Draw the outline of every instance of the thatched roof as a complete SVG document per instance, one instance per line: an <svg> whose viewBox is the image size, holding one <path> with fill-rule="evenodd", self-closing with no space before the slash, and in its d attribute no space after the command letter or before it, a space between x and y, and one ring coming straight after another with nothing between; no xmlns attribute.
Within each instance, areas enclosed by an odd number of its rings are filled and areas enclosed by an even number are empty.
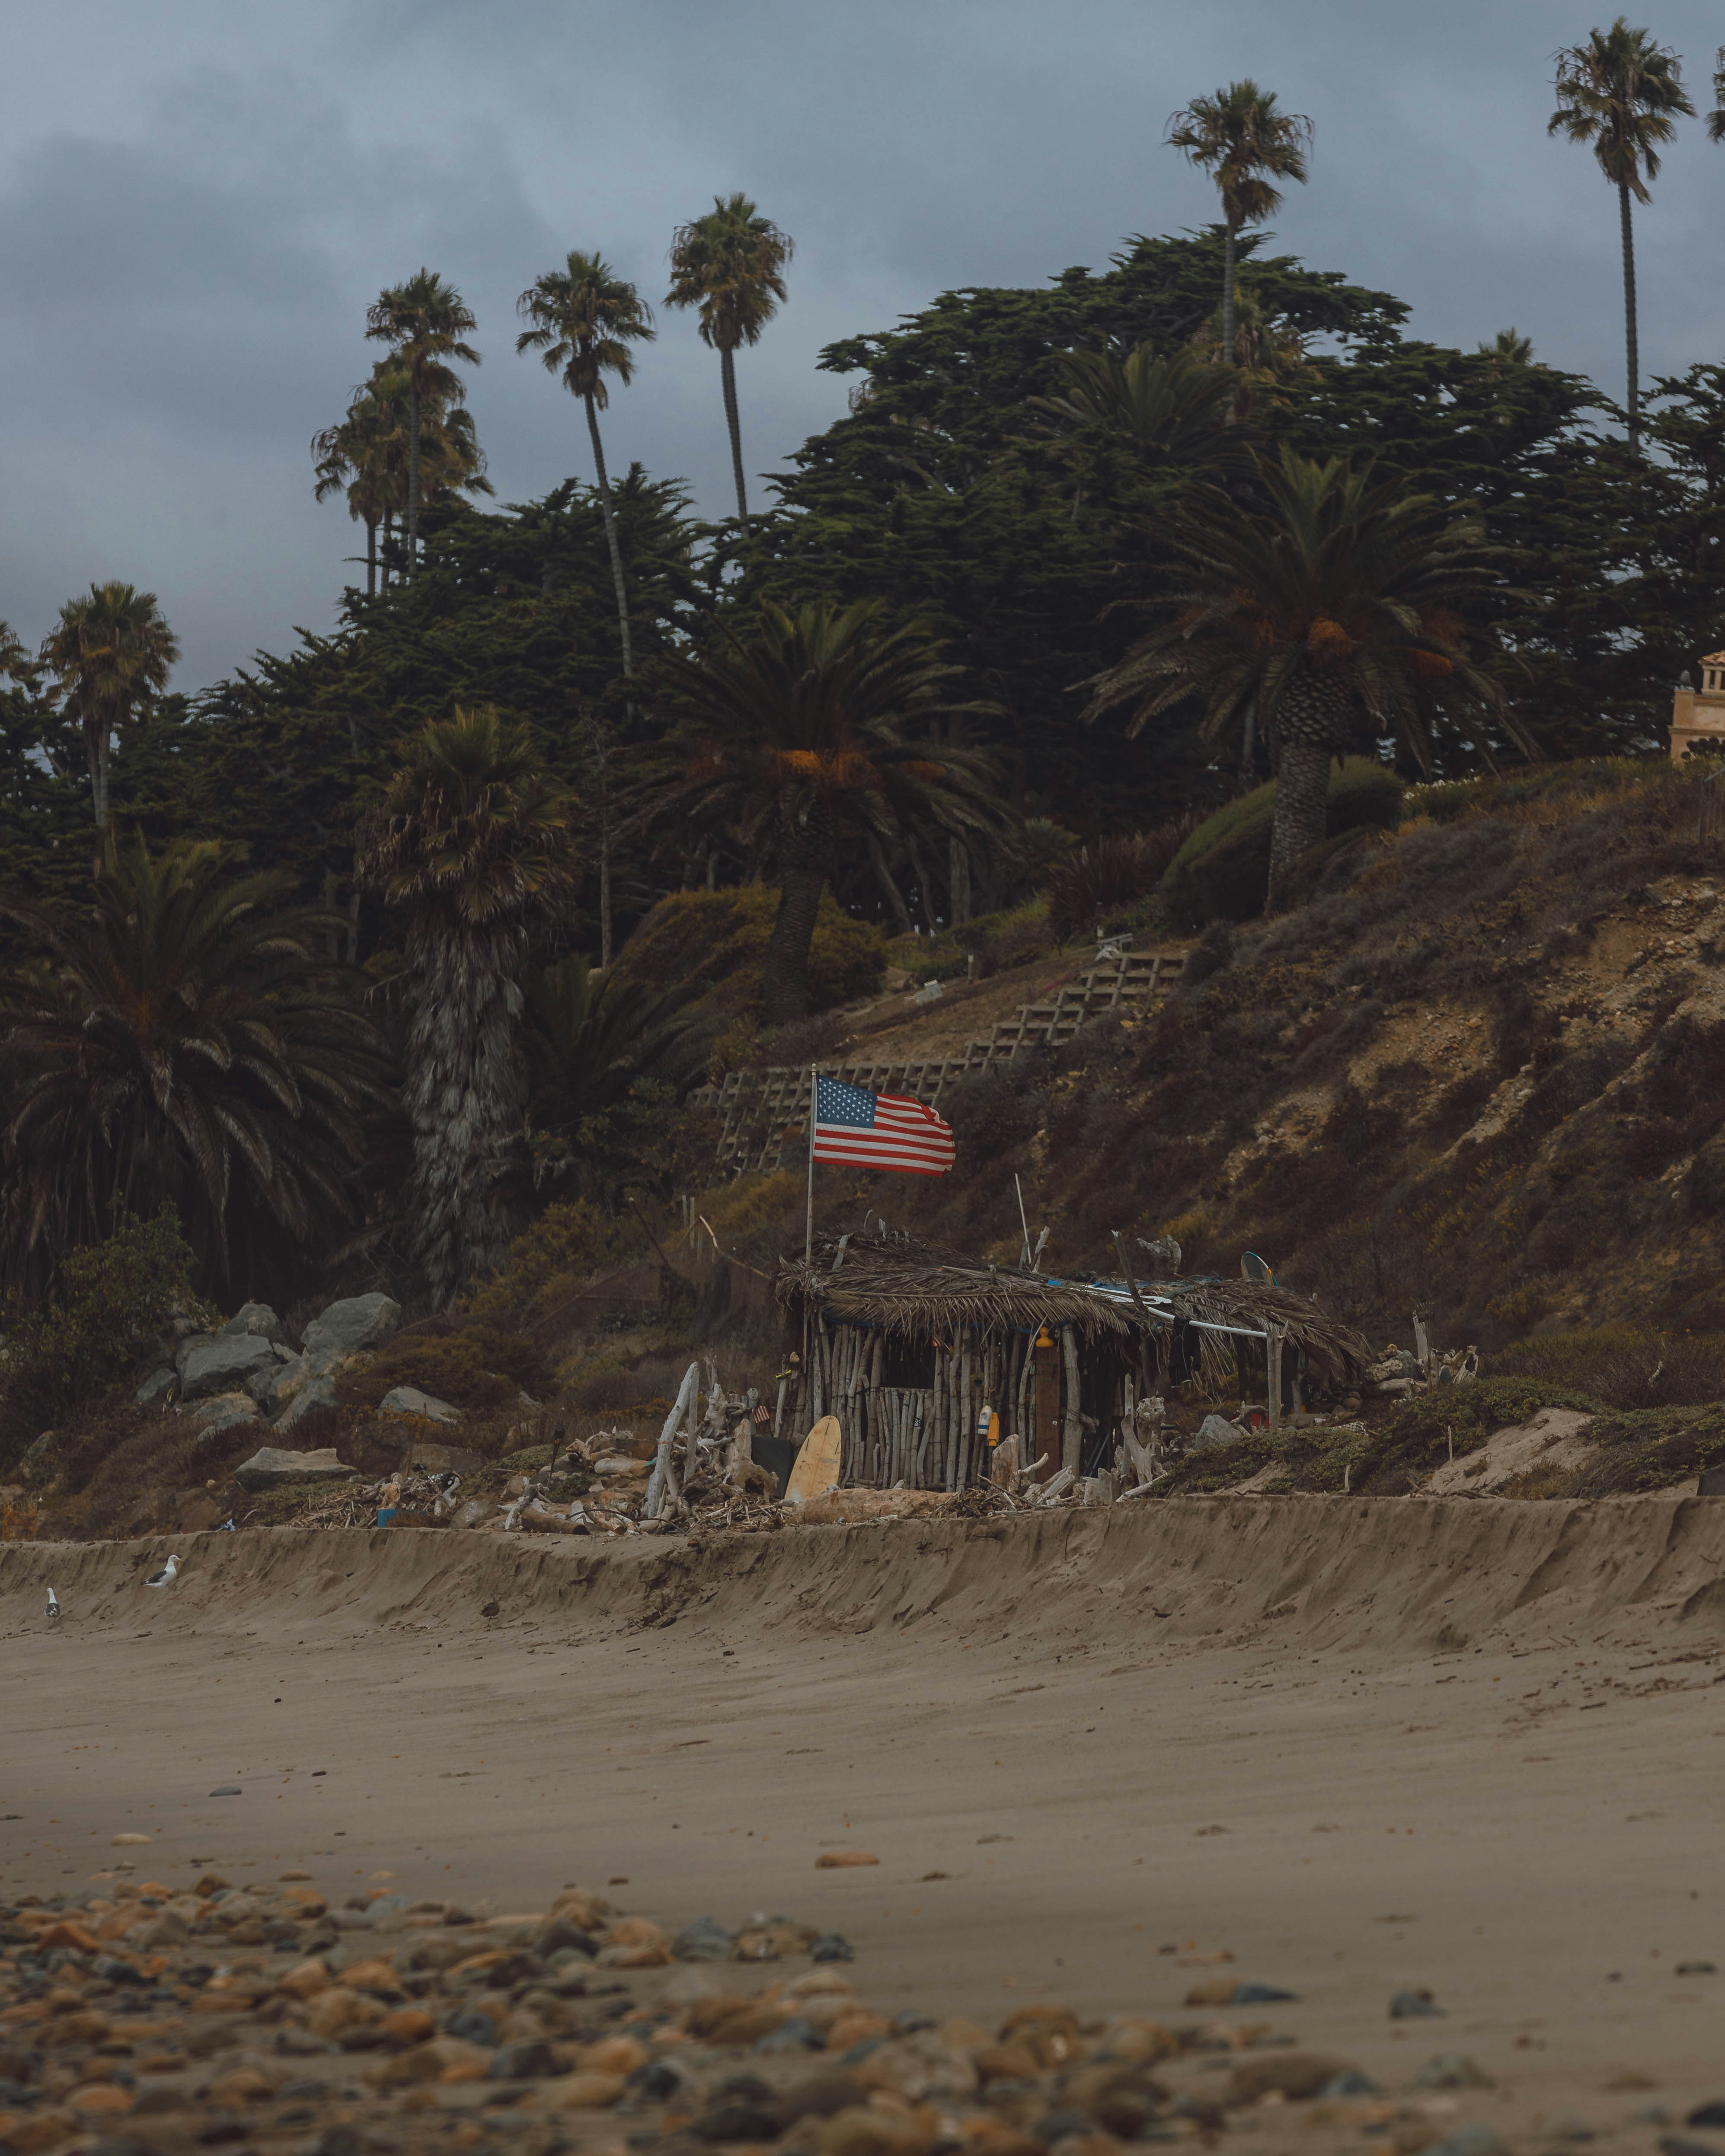
<svg viewBox="0 0 1725 2156"><path fill-rule="evenodd" d="M782 1260L776 1288L782 1305L800 1314L806 1301L832 1322L873 1323L911 1338L963 1325L1015 1327L1075 1325L1086 1339L1110 1334L1122 1340L1142 1334L1147 1320L1125 1282L1099 1277L1050 1277L1011 1265L991 1264L911 1236L890 1234L817 1239L811 1265L800 1259ZM1285 1288L1207 1278L1200 1280L1137 1282L1153 1330L1165 1330L1177 1317L1226 1332L1260 1336L1268 1323L1278 1325L1314 1373L1337 1384L1358 1383L1373 1354L1364 1337Z"/></svg>
<svg viewBox="0 0 1725 2156"><path fill-rule="evenodd" d="M1034 1272L970 1258L932 1244L890 1234L885 1237L816 1238L811 1265L799 1259L782 1260L777 1284L780 1303L799 1312L807 1300L831 1321L875 1323L911 1337L967 1324L1015 1327L1075 1325L1088 1337L1104 1333L1127 1337L1142 1329L1142 1319L1129 1304L1123 1311L1080 1283L1054 1283Z"/></svg>

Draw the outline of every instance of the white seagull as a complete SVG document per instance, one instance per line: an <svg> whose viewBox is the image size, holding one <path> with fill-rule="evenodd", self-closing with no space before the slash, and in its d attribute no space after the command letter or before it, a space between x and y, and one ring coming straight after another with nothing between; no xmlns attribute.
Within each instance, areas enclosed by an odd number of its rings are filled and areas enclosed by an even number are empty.
<svg viewBox="0 0 1725 2156"><path fill-rule="evenodd" d="M149 1587L157 1589L164 1588L172 1584L177 1576L181 1561L177 1554L171 1554L162 1569L148 1577L145 1584Z"/></svg>
<svg viewBox="0 0 1725 2156"><path fill-rule="evenodd" d="M61 1614L60 1608L55 1591L51 1585L47 1589L46 1619L50 1621L58 1620Z"/></svg>

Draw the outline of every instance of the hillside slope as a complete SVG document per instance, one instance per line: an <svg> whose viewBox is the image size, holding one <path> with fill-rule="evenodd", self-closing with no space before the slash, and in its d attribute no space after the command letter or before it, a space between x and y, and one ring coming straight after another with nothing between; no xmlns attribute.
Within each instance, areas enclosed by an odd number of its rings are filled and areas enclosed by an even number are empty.
<svg viewBox="0 0 1725 2156"><path fill-rule="evenodd" d="M1007 1255L1020 1240L1013 1174L1021 1176L1032 1225L1049 1222L1055 1266L1106 1263L1110 1229L1176 1235L1189 1270L1235 1270L1242 1249L1262 1250L1285 1279L1379 1338L1406 1331L1413 1306L1430 1312L1440 1337L1493 1345L1534 1330L1630 1318L1698 1331L1725 1327L1719 1209L1725 1193L1724 852L1696 839L1699 775L1624 763L1558 767L1511 785L1435 790L1436 809L1334 857L1305 905L1272 921L1208 931L1194 945L1184 982L1160 1012L1092 1022L1066 1049L1029 1052L951 1096L959 1169L937 1185L819 1170L816 1208L833 1219L872 1204L896 1220ZM763 1258L785 1240L801 1198L787 1178L783 1206L748 1197L748 1241ZM928 1014L907 1010L898 1024L870 1024L870 1051L892 1054L896 1032L926 1039Z"/></svg>

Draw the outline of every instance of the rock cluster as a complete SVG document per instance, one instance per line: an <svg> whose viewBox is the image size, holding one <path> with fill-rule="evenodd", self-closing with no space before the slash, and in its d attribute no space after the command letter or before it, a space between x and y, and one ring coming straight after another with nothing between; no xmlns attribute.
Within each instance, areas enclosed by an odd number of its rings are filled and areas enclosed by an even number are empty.
<svg viewBox="0 0 1725 2156"><path fill-rule="evenodd" d="M164 2152L247 2142L331 2156L423 2146L549 2152L583 2138L578 2115L603 2116L610 2142L681 2156L724 2143L771 2144L787 2156L927 2156L942 2148L985 2156L1111 2156L1126 2141L1204 2139L1271 2105L1300 2104L1309 2123L1358 2140L1363 2130L1399 2151L1445 2156L1455 2104L1413 2092L1490 2087L1472 2062L1446 2054L1398 2102L1343 2058L1295 2049L1271 2025L1209 2022L1174 2028L1137 2015L1083 2020L1056 2003L1021 2006L993 2030L962 2018L876 2010L855 1988L847 1943L781 1918L758 1917L735 1930L704 1917L673 1933L574 1887L539 1912L504 1916L373 1887L336 1907L300 1871L244 1887L208 1873L187 1892L115 1870L84 1894L0 1907L0 2146L23 2156L86 2146ZM1502 2156L1495 2132L1468 2156Z"/></svg>
<svg viewBox="0 0 1725 2156"><path fill-rule="evenodd" d="M265 1304L248 1302L216 1333L187 1332L136 1389L141 1404L165 1404L177 1393L177 1411L209 1431L260 1421L283 1433L315 1409L336 1404L336 1380L343 1373L366 1368L393 1336L402 1319L400 1305L384 1294L373 1293L333 1302L305 1327L300 1348L295 1353L277 1315ZM439 1420L459 1419L459 1411L416 1393L424 1405L404 1410Z"/></svg>

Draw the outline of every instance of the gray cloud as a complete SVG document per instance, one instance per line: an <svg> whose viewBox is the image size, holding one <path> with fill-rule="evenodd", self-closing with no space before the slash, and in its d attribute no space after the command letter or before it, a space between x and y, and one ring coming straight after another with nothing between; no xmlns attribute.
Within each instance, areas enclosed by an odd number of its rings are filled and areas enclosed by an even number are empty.
<svg viewBox="0 0 1725 2156"><path fill-rule="evenodd" d="M1585 153L1546 140L1551 53L1589 26L1571 0L1389 8L1354 0L1223 0L1199 12L1163 0L880 0L848 9L793 0L524 0L501 7L302 0L294 9L237 10L215 1L29 0L11 18L11 64L0 97L0 300L8 387L0 440L0 613L36 638L64 598L95 576L121 575L157 588L182 637L188 687L329 619L355 536L339 504L312 505L306 444L369 367L362 315L378 287L428 261L456 280L480 315L485 361L470 396L501 496L525 498L587 463L570 400L512 351L515 295L571 244L598 245L658 302L670 228L717 192L744 187L798 239L791 305L740 367L749 466L768 469L843 408L845 385L813 367L821 344L915 309L951 285L1034 282L1076 261L1099 264L1127 234L1190 228L1214 215L1211 190L1160 141L1171 109L1235 74L1254 73L1317 124L1312 186L1293 191L1276 227L1277 246L1411 301L1414 333L1468 345L1514 321L1546 357L1622 391L1615 202ZM1722 356L1712 237L1725 157L1687 126L1639 226L1644 365L1649 375ZM660 341L607 419L612 457L688 477L702 507L722 512L727 486L716 362L685 319L661 317ZM1680 0L1651 25L1686 54L1692 94L1704 105L1717 28L1712 10Z"/></svg>

